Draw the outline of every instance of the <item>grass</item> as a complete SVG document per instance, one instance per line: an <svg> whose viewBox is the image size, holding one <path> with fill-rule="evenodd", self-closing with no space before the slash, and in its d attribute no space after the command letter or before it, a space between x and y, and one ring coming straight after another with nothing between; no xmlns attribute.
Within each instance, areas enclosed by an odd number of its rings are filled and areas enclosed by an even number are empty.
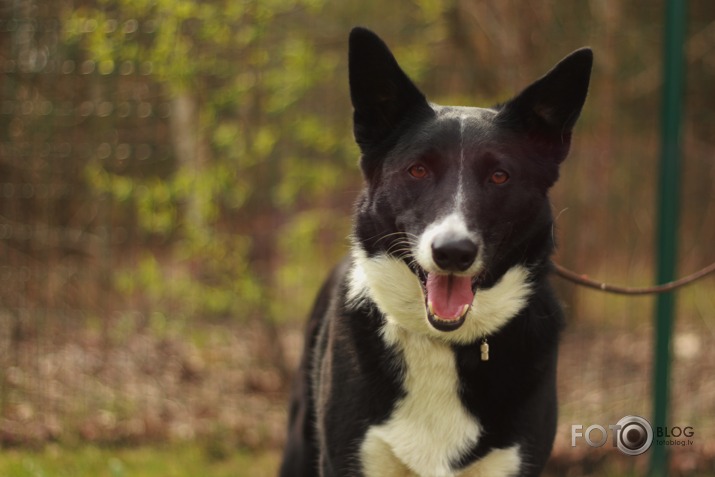
<svg viewBox="0 0 715 477"><path fill-rule="evenodd" d="M252 452L239 450L219 457L204 443L195 443L170 446L164 445L113 448L86 445L75 447L48 445L43 450L15 449L1 450L0 455L0 476L5 477L210 477L273 477L277 474L279 455L277 451ZM645 473L625 469L623 465L612 463L586 474L590 476L609 477L642 477ZM544 477L558 477L575 474L569 471L552 469ZM693 477L715 477L715 473L709 472L689 474Z"/></svg>
<svg viewBox="0 0 715 477"><path fill-rule="evenodd" d="M245 451L237 451L224 458L218 459L199 445L186 445L176 446L147 446L132 448L104 448L93 446L85 446L70 448L51 445L39 451L16 449L5 450L0 453L0 476L7 477L188 477L200 476L213 477L273 477L277 474L278 456L274 451L256 454Z"/></svg>

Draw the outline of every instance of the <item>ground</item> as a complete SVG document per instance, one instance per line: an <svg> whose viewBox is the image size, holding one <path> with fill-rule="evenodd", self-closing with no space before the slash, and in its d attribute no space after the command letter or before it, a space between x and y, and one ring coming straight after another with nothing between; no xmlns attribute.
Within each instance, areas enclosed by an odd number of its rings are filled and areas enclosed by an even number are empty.
<svg viewBox="0 0 715 477"><path fill-rule="evenodd" d="M6 330L1 334L0 369L4 369L1 393L0 445L13 451L0 457L0 472L16 455L21 465L36 465L96 446L125 450L115 460L98 450L103 465L130 465L143 456L126 451L141 444L170 455L183 445L209 463L253 458L272 474L284 437L289 377L274 363L277 344L262 327L227 322L174 327L136 320L114 326L111 333L101 327L87 326L28 332L16 337ZM646 468L649 453L638 457L626 457L608 443L597 450L581 440L571 447L571 425L609 425L630 414L650 416L651 331L649 326L626 329L588 325L570 326L562 341L559 374L560 420L550 471L554 475L602 475L605 468L620 476ZM715 475L715 347L708 346L707 329L679 329L674 344L672 426L694 427L693 445L670 447L674 475ZM296 365L302 347L300 325L286 325L277 330L289 370ZM160 475L182 475L163 470ZM30 457L22 449L34 449ZM215 475L224 475L217 466Z"/></svg>

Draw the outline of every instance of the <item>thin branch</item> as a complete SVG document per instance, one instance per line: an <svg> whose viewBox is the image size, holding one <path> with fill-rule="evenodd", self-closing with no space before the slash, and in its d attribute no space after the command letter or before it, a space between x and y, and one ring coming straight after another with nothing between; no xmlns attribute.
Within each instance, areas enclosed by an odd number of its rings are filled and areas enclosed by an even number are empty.
<svg viewBox="0 0 715 477"><path fill-rule="evenodd" d="M715 262L706 267L694 273L680 279L674 281L659 285L647 287L628 287L618 286L590 279L585 275L578 274L554 262L554 271L560 277L577 284L590 288L611 293L629 295L640 295L665 293L694 282L714 272L715 272Z"/></svg>

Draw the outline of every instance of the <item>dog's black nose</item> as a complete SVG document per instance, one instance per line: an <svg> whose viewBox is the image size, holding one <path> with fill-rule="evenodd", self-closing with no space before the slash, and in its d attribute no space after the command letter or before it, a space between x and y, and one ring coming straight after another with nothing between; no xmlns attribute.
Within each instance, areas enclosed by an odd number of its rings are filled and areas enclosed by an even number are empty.
<svg viewBox="0 0 715 477"><path fill-rule="evenodd" d="M432 246L432 253L435 264L445 271L456 272L466 271L472 264L476 258L478 251L478 245L468 238L438 237L434 239Z"/></svg>

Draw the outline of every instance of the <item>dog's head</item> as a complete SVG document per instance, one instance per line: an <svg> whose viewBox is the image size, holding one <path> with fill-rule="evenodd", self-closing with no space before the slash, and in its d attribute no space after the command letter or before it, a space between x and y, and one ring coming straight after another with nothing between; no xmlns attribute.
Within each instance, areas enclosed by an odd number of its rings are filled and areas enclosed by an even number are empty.
<svg viewBox="0 0 715 477"><path fill-rule="evenodd" d="M551 211L546 193L558 178L559 165L568 154L572 130L586 98L593 56L589 49L577 50L511 100L491 108L440 106L429 102L400 67L384 42L368 29L356 28L351 32L349 54L349 80L354 113L354 134L362 153L361 166L367 185L358 205L354 232L357 254L365 260L401 262L419 285L424 313L433 330L452 331L461 327L475 303L478 289L488 290L516 267L527 270L544 267L553 248ZM390 298L404 304L395 306L413 306L414 297ZM400 295L402 287L391 286L390 293Z"/></svg>

